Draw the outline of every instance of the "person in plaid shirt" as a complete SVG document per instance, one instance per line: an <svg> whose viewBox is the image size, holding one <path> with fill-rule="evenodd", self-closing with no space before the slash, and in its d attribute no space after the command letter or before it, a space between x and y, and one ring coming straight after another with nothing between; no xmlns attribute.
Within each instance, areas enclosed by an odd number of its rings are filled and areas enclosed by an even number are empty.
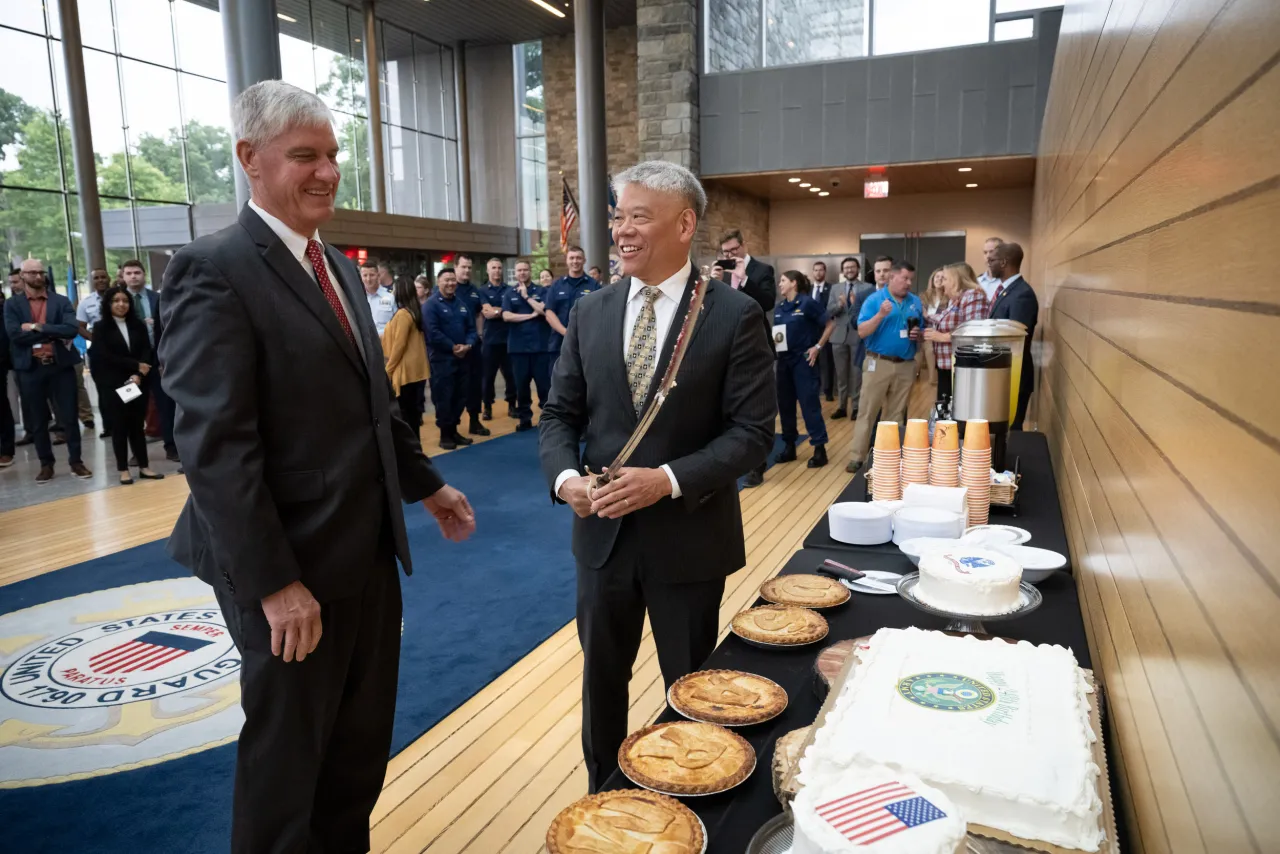
<svg viewBox="0 0 1280 854"><path fill-rule="evenodd" d="M943 290L948 303L933 319L932 325L924 331L924 338L933 344L938 373L937 398L940 401L952 395L952 332L961 324L967 321L986 318L989 310L989 303L985 293L975 278L972 268L965 262L948 265L942 269Z"/></svg>

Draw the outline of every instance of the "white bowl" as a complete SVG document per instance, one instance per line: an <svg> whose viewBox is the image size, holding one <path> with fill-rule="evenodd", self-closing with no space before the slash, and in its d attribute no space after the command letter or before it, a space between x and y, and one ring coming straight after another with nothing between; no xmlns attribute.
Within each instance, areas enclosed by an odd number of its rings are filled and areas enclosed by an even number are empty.
<svg viewBox="0 0 1280 854"><path fill-rule="evenodd" d="M945 538L959 538L963 532L967 521L967 516L961 513L934 507L904 507L893 515L893 542L900 544L909 539L922 537Z"/></svg>
<svg viewBox="0 0 1280 854"><path fill-rule="evenodd" d="M828 512L830 535L834 540L854 545L876 545L888 542L893 538L893 518L888 510L865 502L840 502L832 505Z"/></svg>
<svg viewBox="0 0 1280 854"><path fill-rule="evenodd" d="M914 564L918 566L920 559L923 554L933 550L944 550L954 548L964 544L960 540L948 538L919 537L906 540L898 544L899 549Z"/></svg>
<svg viewBox="0 0 1280 854"><path fill-rule="evenodd" d="M991 545L992 550L1001 552L1018 562L1023 568L1023 579L1033 584L1037 584L1051 575L1054 571L1065 567L1068 561L1064 555L1048 549L1013 544Z"/></svg>

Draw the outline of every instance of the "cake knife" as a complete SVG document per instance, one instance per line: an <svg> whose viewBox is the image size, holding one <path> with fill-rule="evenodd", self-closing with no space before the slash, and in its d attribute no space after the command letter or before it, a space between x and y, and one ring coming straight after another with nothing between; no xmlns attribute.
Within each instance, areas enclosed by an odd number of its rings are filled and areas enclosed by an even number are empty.
<svg viewBox="0 0 1280 854"><path fill-rule="evenodd" d="M841 579L887 593L896 593L896 588L884 582L868 577L862 572L833 560L827 559L816 571L822 574Z"/></svg>

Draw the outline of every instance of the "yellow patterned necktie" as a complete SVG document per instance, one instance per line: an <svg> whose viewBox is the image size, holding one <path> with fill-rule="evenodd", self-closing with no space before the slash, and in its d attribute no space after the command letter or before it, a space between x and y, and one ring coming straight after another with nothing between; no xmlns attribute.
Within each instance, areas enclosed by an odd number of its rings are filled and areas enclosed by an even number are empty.
<svg viewBox="0 0 1280 854"><path fill-rule="evenodd" d="M627 356L627 369L629 386L636 413L640 414L650 385L656 369L657 355L657 324L654 304L661 293L659 287L647 286L642 291L644 303L632 329Z"/></svg>

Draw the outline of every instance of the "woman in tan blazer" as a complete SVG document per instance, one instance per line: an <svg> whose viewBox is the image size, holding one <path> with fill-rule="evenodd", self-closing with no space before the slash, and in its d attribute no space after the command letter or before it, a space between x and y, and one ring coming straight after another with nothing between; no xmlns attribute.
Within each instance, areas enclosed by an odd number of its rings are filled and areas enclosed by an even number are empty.
<svg viewBox="0 0 1280 854"><path fill-rule="evenodd" d="M426 353L421 310L414 285L401 276L394 282L394 295L398 308L384 330L381 341L386 361L386 370L404 418L415 430L420 430L425 406L425 385L430 376Z"/></svg>

